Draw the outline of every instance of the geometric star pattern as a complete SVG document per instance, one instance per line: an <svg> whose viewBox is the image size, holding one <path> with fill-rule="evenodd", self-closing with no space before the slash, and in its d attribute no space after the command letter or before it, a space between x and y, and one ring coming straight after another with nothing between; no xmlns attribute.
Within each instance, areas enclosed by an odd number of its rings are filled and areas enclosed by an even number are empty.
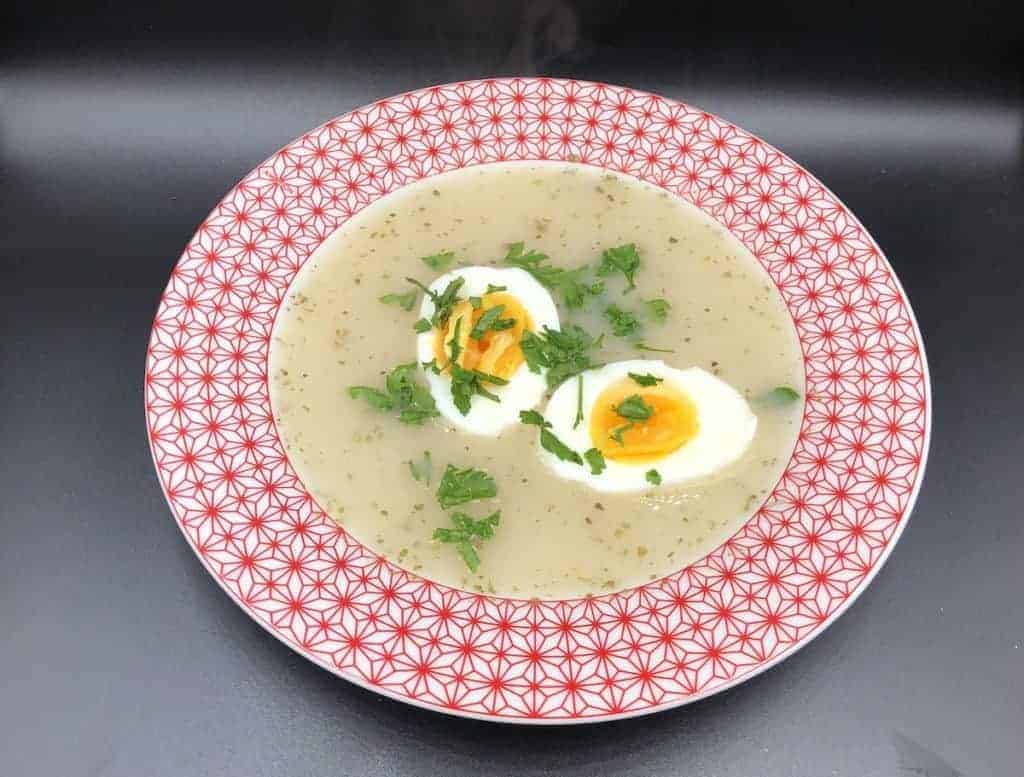
<svg viewBox="0 0 1024 777"><path fill-rule="evenodd" d="M456 714L519 722L563 722L640 714L706 696L761 671L813 637L848 605L878 569L902 530L921 480L929 426L929 385L920 334L895 276L870 236L833 194L777 150L733 125L696 108L650 94L597 83L538 78L481 80L430 88L387 99L335 119L293 141L246 176L201 224L173 271L154 321L146 362L145 406L152 453L171 511L204 565L241 607L287 645L340 676L398 699ZM703 559L668 577L619 593L562 601L514 600L457 590L419 577L378 556L331 521L298 479L283 450L269 405L267 359L271 328L290 283L308 256L332 231L368 204L412 181L465 166L517 159L575 161L633 175L695 204L741 239L770 274L798 333L807 372L802 428L787 468L763 505L735 535Z"/></svg>

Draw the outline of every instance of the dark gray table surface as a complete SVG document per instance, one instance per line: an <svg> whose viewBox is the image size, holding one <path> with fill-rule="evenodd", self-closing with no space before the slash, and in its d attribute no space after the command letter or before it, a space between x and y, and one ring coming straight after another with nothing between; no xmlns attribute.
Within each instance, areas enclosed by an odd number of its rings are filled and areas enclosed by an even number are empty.
<svg viewBox="0 0 1024 777"><path fill-rule="evenodd" d="M142 48L148 16L129 16L131 42L112 40L86 49L74 44L77 28L49 24L57 45L44 46L40 24L23 22L24 36L0 69L0 501L0 775L162 775L638 775L921 777L1020 775L1024 745L1024 533L1021 509L1024 451L1024 302L1022 112L1016 64L963 73L914 61L891 69L880 56L821 52L811 67L784 46L769 54L721 48L690 57L657 40L642 48L601 44L601 32L580 33L569 55L504 52L450 46L442 36L434 49L360 39L337 8L318 23L306 5L280 23L304 45L221 48L185 45ZM925 335L934 392L934 428L928 472L914 516L887 564L858 602L816 641L768 673L706 701L644 719L577 728L531 729L452 719L381 698L314 667L264 632L226 597L189 550L163 501L147 451L141 395L144 356L154 307L172 266L197 223L244 173L303 129L372 100L414 87L514 68L630 84L697 104L762 136L813 171L851 207L878 240L904 284ZM82 20L87 38L103 25Z"/></svg>

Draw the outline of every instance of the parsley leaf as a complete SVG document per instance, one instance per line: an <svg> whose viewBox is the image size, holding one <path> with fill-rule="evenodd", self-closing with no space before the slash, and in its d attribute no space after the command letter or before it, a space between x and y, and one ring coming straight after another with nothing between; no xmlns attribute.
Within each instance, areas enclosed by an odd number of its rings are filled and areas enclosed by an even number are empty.
<svg viewBox="0 0 1024 777"><path fill-rule="evenodd" d="M659 323L664 323L667 319L668 312L671 308L671 304L666 300L662 298L657 298L644 301L648 316L653 320Z"/></svg>
<svg viewBox="0 0 1024 777"><path fill-rule="evenodd" d="M521 423L528 425L535 425L539 427L550 427L550 423L546 421L540 413L534 410L527 410L519 412Z"/></svg>
<svg viewBox="0 0 1024 777"><path fill-rule="evenodd" d="M609 437L613 440L620 446L624 446L623 434L631 429L636 425L631 421L612 430Z"/></svg>
<svg viewBox="0 0 1024 777"><path fill-rule="evenodd" d="M484 388L484 383L489 383L495 385L505 385L509 382L499 377L474 370L467 370L452 362L450 366L452 371L451 392L453 402L463 415L468 414L473 396L478 395L495 402L500 402L500 397Z"/></svg>
<svg viewBox="0 0 1024 777"><path fill-rule="evenodd" d="M597 274L602 277L621 272L628 283L628 287L623 293L630 291L636 287L634 276L640 265L641 261L635 245L631 243L607 249L603 252L601 262L597 270Z"/></svg>
<svg viewBox="0 0 1024 777"><path fill-rule="evenodd" d="M560 293L565 304L570 309L583 307L588 296L597 296L604 292L603 282L591 282L588 277L589 267L585 265L573 270L568 270L548 264L549 256L532 249L527 251L521 241L510 245L504 260L505 263L527 271L539 282L547 288Z"/></svg>
<svg viewBox="0 0 1024 777"><path fill-rule="evenodd" d="M540 446L554 455L561 460L571 462L582 465L582 459L579 454L567 446L555 435L550 430L551 424L537 411L529 410L520 412L520 419L523 424L540 426Z"/></svg>
<svg viewBox="0 0 1024 777"><path fill-rule="evenodd" d="M634 382L641 386L647 387L656 385L658 383L663 382L664 379L656 377L649 373L641 375L637 373L629 372L628 375Z"/></svg>
<svg viewBox="0 0 1024 777"><path fill-rule="evenodd" d="M433 539L443 543L454 544L457 551L471 572L476 572L480 564L480 560L474 542L492 538L494 534L494 529L500 524L500 511L496 511L483 519L475 519L464 513L455 511L451 514L450 519L454 528L439 527L434 530Z"/></svg>
<svg viewBox="0 0 1024 777"><path fill-rule="evenodd" d="M429 486L433 475L433 469L430 451L424 451L422 459L418 461L409 460L408 464L412 477L418 481L422 481Z"/></svg>
<svg viewBox="0 0 1024 777"><path fill-rule="evenodd" d="M478 499L493 498L497 493L497 487L493 478L483 470L472 468L459 469L448 463L437 490L437 498L441 507L445 509Z"/></svg>
<svg viewBox="0 0 1024 777"><path fill-rule="evenodd" d="M656 486L662 484L662 478L659 472L655 469L651 469L645 473L645 479L651 484Z"/></svg>
<svg viewBox="0 0 1024 777"><path fill-rule="evenodd" d="M541 447L554 455L561 460L572 462L576 464L582 465L582 460L579 454L567 446L555 435L547 428L541 428L540 441Z"/></svg>
<svg viewBox="0 0 1024 777"><path fill-rule="evenodd" d="M598 341L577 325L571 325L562 330L552 330L546 327L540 334L524 330L520 344L525 359L530 370L538 374L543 369L547 369L546 379L549 388L554 388L565 380L593 367L589 351L597 346Z"/></svg>
<svg viewBox="0 0 1024 777"><path fill-rule="evenodd" d="M642 343L635 343L634 348L638 350L643 351L665 353L675 353L674 349L653 347L641 342Z"/></svg>
<svg viewBox="0 0 1024 777"><path fill-rule="evenodd" d="M399 419L402 423L420 425L426 420L439 415L433 398L428 389L418 383L416 378L417 362L396 366L385 378L385 391L363 386L353 386L349 388L349 395L354 399L363 399L377 410L389 412L395 410L399 410Z"/></svg>
<svg viewBox="0 0 1024 777"><path fill-rule="evenodd" d="M393 410L395 405L391 396L374 388L361 386L353 386L349 388L349 395L354 399L365 399L371 406L378 410L385 411Z"/></svg>
<svg viewBox="0 0 1024 777"><path fill-rule="evenodd" d="M436 271L444 271L454 261L455 257L454 252L448 251L420 258L427 266Z"/></svg>
<svg viewBox="0 0 1024 777"><path fill-rule="evenodd" d="M416 321L413 326L414 331L418 333L423 333L429 331L432 327L431 322L425 318L421 318Z"/></svg>
<svg viewBox="0 0 1024 777"><path fill-rule="evenodd" d="M630 421L641 421L649 419L654 414L654 408L647 404L639 394L635 394L628 397L613 408L617 415Z"/></svg>
<svg viewBox="0 0 1024 777"><path fill-rule="evenodd" d="M632 312L624 310L613 304L608 306L605 312L605 316L611 325L613 334L619 337L626 337L637 333L641 326L639 318Z"/></svg>
<svg viewBox="0 0 1024 777"><path fill-rule="evenodd" d="M444 291L439 294L433 291L415 279L407 276L406 281L421 289L433 302L435 309L430 321L433 327L445 324L450 316L453 308L459 299L458 292L466 281L460 276L449 282Z"/></svg>
<svg viewBox="0 0 1024 777"><path fill-rule="evenodd" d="M506 319L502 320L501 316L505 309L505 305L499 304L485 311L478 320L470 333L470 337L475 340L480 340L489 329L503 329L511 327L515 322L511 319Z"/></svg>
<svg viewBox="0 0 1024 777"><path fill-rule="evenodd" d="M787 404L799 399L801 395L794 389L788 386L779 386L768 392L767 397L770 401L781 404Z"/></svg>
<svg viewBox="0 0 1024 777"><path fill-rule="evenodd" d="M379 300L381 303L389 305L397 305L407 312L412 310L416 300L417 294L416 290L405 293L392 293L381 296Z"/></svg>
<svg viewBox="0 0 1024 777"><path fill-rule="evenodd" d="M606 468L606 464L605 459L601 451L596 448L590 448L583 455L591 470L591 474L596 475L600 475Z"/></svg>
<svg viewBox="0 0 1024 777"><path fill-rule="evenodd" d="M576 429L582 421L584 416L583 411L583 376L581 374L577 376L577 410L573 425L573 429Z"/></svg>

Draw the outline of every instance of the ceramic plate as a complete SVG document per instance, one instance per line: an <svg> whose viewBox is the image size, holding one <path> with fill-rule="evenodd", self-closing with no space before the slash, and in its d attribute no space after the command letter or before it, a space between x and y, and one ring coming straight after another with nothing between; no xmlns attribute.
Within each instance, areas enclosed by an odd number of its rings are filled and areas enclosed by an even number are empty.
<svg viewBox="0 0 1024 777"><path fill-rule="evenodd" d="M760 139L698 108L625 87L555 79L495 79L433 87L387 99L329 121L281 149L243 179L201 224L174 269L154 320L145 374L146 418L154 463L173 515L203 564L235 602L282 642L338 676L397 699L444 712L501 721L551 723L604 720L653 712L707 696L760 673L808 642L845 610L879 570L904 528L922 478L929 433L930 387L921 339L905 295L880 249L846 207L809 173ZM801 431L789 466L766 501L729 540L701 560L667 577L620 593L561 601L520 600L480 595L423 579L365 548L330 520L297 477L278 439L268 395L268 349L274 320L291 283L311 252L351 215L408 183L458 168L509 160L566 160L622 172L663 188L704 210L744 243L769 273L792 316L804 355L807 393Z"/></svg>

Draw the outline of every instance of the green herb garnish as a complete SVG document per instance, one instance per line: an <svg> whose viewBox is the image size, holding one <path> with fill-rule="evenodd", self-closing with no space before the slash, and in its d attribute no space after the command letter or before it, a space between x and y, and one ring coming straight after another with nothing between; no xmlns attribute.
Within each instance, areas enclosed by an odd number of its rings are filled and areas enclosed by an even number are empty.
<svg viewBox="0 0 1024 777"><path fill-rule="evenodd" d="M454 252L448 251L420 258L427 266L436 271L444 271L454 261L455 257Z"/></svg>
<svg viewBox="0 0 1024 777"><path fill-rule="evenodd" d="M433 469L430 451L424 451L423 456L419 461L410 460L408 464L412 477L417 481L423 482L429 487L433 473Z"/></svg>
<svg viewBox="0 0 1024 777"><path fill-rule="evenodd" d="M485 294L488 294L506 291L508 287L495 285L488 283Z"/></svg>
<svg viewBox="0 0 1024 777"><path fill-rule="evenodd" d="M657 298L644 301L648 316L653 320L659 323L664 323L667 319L668 312L671 308L671 304L666 300L662 298Z"/></svg>
<svg viewBox="0 0 1024 777"><path fill-rule="evenodd" d="M451 339L446 342L450 349L449 363L453 365L456 364L458 359L462 352L463 348L460 342L462 319L461 316L455 323Z"/></svg>
<svg viewBox="0 0 1024 777"><path fill-rule="evenodd" d="M411 311L415 305L417 294L416 290L405 293L392 293L381 296L379 300L381 303L389 305L397 305L407 312Z"/></svg>
<svg viewBox="0 0 1024 777"><path fill-rule="evenodd" d="M638 350L643 351L665 353L675 353L674 349L664 348L660 348L649 346L644 343L635 343L634 348Z"/></svg>
<svg viewBox="0 0 1024 777"><path fill-rule="evenodd" d="M591 474L595 475L599 475L605 470L606 466L605 459L601 451L596 448L591 448L583 454L584 458L589 465L591 470Z"/></svg>
<svg viewBox="0 0 1024 777"><path fill-rule="evenodd" d="M494 330L498 331L512 327L515 323L515 319L501 319L501 316L505 309L505 305L499 304L485 311L480 317L470 333L470 337L475 340L480 340L488 330Z"/></svg>
<svg viewBox="0 0 1024 777"><path fill-rule="evenodd" d="M481 297L477 296L471 296L467 298L472 308L475 310L479 310L482 306L483 302Z"/></svg>
<svg viewBox="0 0 1024 777"><path fill-rule="evenodd" d="M475 546L481 541L492 538L494 534L494 529L500 524L500 511L496 511L483 519L475 519L464 513L456 511L451 514L450 519L454 528L439 527L434 530L433 539L438 542L454 544L457 551L471 572L476 572L480 564L480 560Z"/></svg>
<svg viewBox="0 0 1024 777"><path fill-rule="evenodd" d="M451 394L453 402L463 415L468 414L471 404L472 397L478 395L495 402L500 402L500 397L484 388L484 383L489 383L495 385L506 385L508 381L496 376L491 375L475 370L467 370L453 362L450 364L451 370Z"/></svg>
<svg viewBox="0 0 1024 777"><path fill-rule="evenodd" d="M656 377L649 373L641 375L637 373L629 372L628 375L634 382L641 386L647 387L656 385L658 383L663 382L664 379Z"/></svg>
<svg viewBox="0 0 1024 777"><path fill-rule="evenodd" d="M778 386L773 389L767 394L766 398L771 401L782 404L787 404L799 399L801 395L794 389L788 386Z"/></svg>
<svg viewBox="0 0 1024 777"><path fill-rule="evenodd" d="M649 419L654 414L654 408L646 403L639 394L635 394L628 397L613 408L617 415L630 421L641 421Z"/></svg>
<svg viewBox="0 0 1024 777"><path fill-rule="evenodd" d="M586 370L593 366L589 352L598 345L598 341L577 325L570 325L562 330L552 330L546 327L541 334L524 330L520 344L529 369L537 374L543 369L547 369L546 379L549 388L554 388L565 380Z"/></svg>
<svg viewBox="0 0 1024 777"><path fill-rule="evenodd" d="M568 309L582 308L588 296L597 296L604 292L603 282L594 282L589 279L589 267L585 265L573 270L568 270L548 264L549 256L534 250L526 251L522 242L511 244L504 259L505 263L525 270L548 289L559 292Z"/></svg>
<svg viewBox="0 0 1024 777"><path fill-rule="evenodd" d="M636 334L639 330L641 325L639 319L634 313L624 310L613 304L608 306L605 312L605 316L611 325L613 334L619 337L626 337Z"/></svg>
<svg viewBox="0 0 1024 777"><path fill-rule="evenodd" d="M635 245L631 243L607 249L603 252L600 265L597 270L597 274L602 277L621 272L629 284L623 294L635 288L635 273L639 268L641 261Z"/></svg>
<svg viewBox="0 0 1024 777"><path fill-rule="evenodd" d="M624 446L623 434L633 428L636 425L631 421L616 428L609 434L609 438L616 442L619 446Z"/></svg>
<svg viewBox="0 0 1024 777"><path fill-rule="evenodd" d="M540 426L540 446L554 455L561 460L568 461L581 465L583 461L579 454L567 446L555 435L550 430L551 424L545 420L541 414L535 411L520 411L520 419L523 424Z"/></svg>
<svg viewBox="0 0 1024 777"><path fill-rule="evenodd" d="M385 378L385 391L363 386L354 386L349 388L349 395L355 399L362 399L378 410L388 412L398 410L401 423L419 425L428 419L439 415L433 398L428 389L418 383L415 376L418 364L415 362L396 366Z"/></svg>
<svg viewBox="0 0 1024 777"><path fill-rule="evenodd" d="M445 509L475 500L495 497L497 493L497 487L493 478L483 470L472 468L458 469L449 463L442 477L436 494L440 506Z"/></svg>
<svg viewBox="0 0 1024 777"><path fill-rule="evenodd" d="M421 366L425 371L428 370L432 371L435 375L439 375L441 372L441 370L437 363L436 358L426 362L421 362Z"/></svg>
<svg viewBox="0 0 1024 777"><path fill-rule="evenodd" d="M418 333L423 333L429 331L432 327L431 322L425 318L421 318L416 321L413 326L414 331Z"/></svg>
<svg viewBox="0 0 1024 777"><path fill-rule="evenodd" d="M645 479L651 484L656 486L662 484L662 478L659 472L655 469L651 469L645 473Z"/></svg>
<svg viewBox="0 0 1024 777"><path fill-rule="evenodd" d="M573 425L573 429L576 429L583 419L583 376L581 374L577 376L577 411Z"/></svg>
<svg viewBox="0 0 1024 777"><path fill-rule="evenodd" d="M407 277L406 280L422 290L432 301L435 309L431 319L432 326L440 326L446 323L451 314L453 308L459 299L458 292L464 284L464 278L458 277L449 282L444 291L439 294L431 290L415 279Z"/></svg>

